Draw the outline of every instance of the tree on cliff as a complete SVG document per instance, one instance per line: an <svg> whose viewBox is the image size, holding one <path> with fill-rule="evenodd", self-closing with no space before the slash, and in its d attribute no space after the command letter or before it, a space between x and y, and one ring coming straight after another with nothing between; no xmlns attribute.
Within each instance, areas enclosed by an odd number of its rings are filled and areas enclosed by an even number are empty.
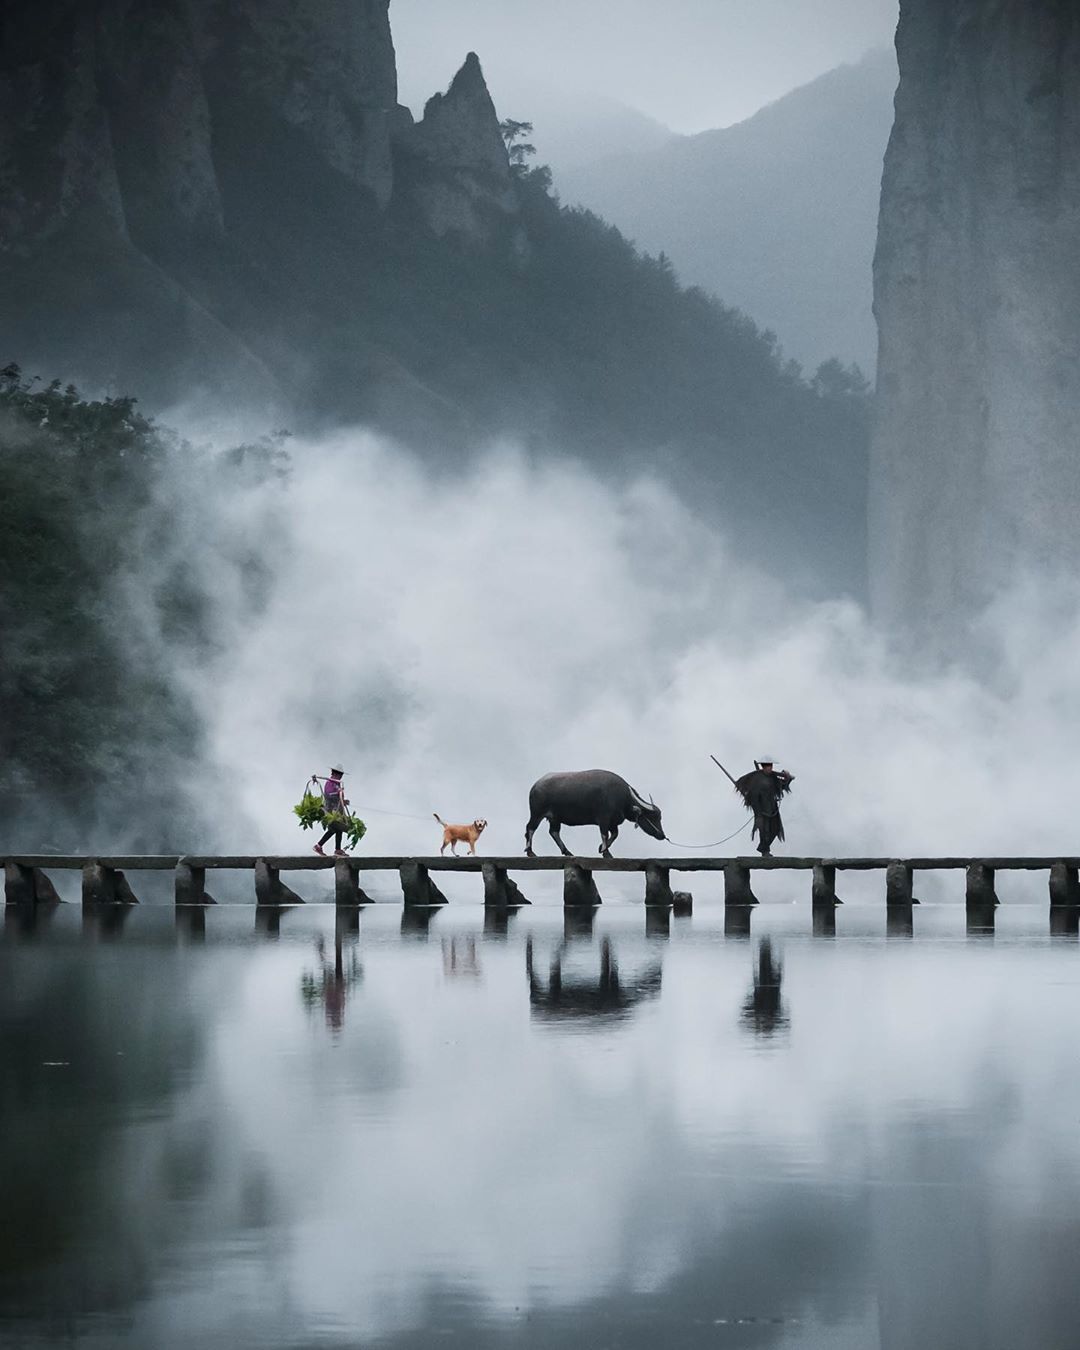
<svg viewBox="0 0 1080 1350"><path fill-rule="evenodd" d="M506 145L512 173L519 176L525 172L528 157L536 155L536 146L524 139L533 133L533 123L526 121L519 121L507 118L500 122L499 128Z"/></svg>

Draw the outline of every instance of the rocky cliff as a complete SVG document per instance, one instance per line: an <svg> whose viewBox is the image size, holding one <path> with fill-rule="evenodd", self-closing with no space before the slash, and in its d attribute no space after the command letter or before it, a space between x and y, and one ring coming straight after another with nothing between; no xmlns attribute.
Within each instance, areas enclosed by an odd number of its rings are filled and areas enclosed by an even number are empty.
<svg viewBox="0 0 1080 1350"><path fill-rule="evenodd" d="M6 249L55 232L72 218L123 229L128 214L170 216L176 225L216 233L223 223L213 157L213 94L228 95L269 121L282 120L305 136L313 154L366 190L385 208L392 190L389 123L396 101L396 68L386 0L339 0L328 4L273 0L17 0L5 7L0 25L0 181L6 189L0 208L0 240ZM253 117L247 131L253 142L266 136Z"/></svg>
<svg viewBox="0 0 1080 1350"><path fill-rule="evenodd" d="M984 601L1021 566L1071 571L1080 558L1077 506L1080 501L1080 265L1080 8L1071 0L902 0L897 42L900 72L894 128L886 158L875 269L875 309L880 331L877 429L873 449L870 508L871 595L882 620L937 632Z"/></svg>
<svg viewBox="0 0 1080 1350"><path fill-rule="evenodd" d="M430 227L439 237L454 229L471 238L488 240L500 214L512 215L517 207L506 151L493 101L488 91L477 54L470 53L445 94L437 93L427 102L422 120L415 125L399 117L397 141L400 148L417 160L420 170L414 177L413 197Z"/></svg>
<svg viewBox="0 0 1080 1350"><path fill-rule="evenodd" d="M518 209L496 115L476 56L471 56L445 96L435 96L419 126L397 102L397 79L387 0L10 0L0 14L0 350L99 387L138 369L140 388L157 402L226 384L262 398L292 383L303 355L290 341L297 293L283 294L274 234L289 219L294 251L323 225L318 213L337 212L334 228L351 236L354 270L362 261L363 240L408 218L411 226L488 245ZM306 192L307 222L292 198ZM319 295L303 296L313 312L323 308Z"/></svg>
<svg viewBox="0 0 1080 1350"><path fill-rule="evenodd" d="M798 577L807 590L863 591L867 403L860 384L838 369L804 382L751 320L699 292L683 291L666 261L643 258L614 227L555 200L544 169L512 171L479 60L472 53L419 120L398 104L387 0L6 0L0 8L0 367L76 383L88 394L127 393L170 422L226 414L253 430L283 426L305 435L359 423L410 447L435 474L486 444L510 440L540 454L570 454L621 483L636 473L659 474L713 520L723 518L746 556Z"/></svg>

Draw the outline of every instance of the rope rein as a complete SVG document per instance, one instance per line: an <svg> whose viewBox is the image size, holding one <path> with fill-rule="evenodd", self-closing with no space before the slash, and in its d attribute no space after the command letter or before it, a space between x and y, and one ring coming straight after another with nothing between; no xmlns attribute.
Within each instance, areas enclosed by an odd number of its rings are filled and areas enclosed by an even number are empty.
<svg viewBox="0 0 1080 1350"><path fill-rule="evenodd" d="M721 840L710 843L695 845L680 843L665 836L665 840L675 848L697 851L718 847L731 841L752 825L753 817L751 816L736 830ZM417 821L427 821L430 816L392 811L360 805L345 808L350 817L355 811Z"/></svg>
<svg viewBox="0 0 1080 1350"><path fill-rule="evenodd" d="M665 837L667 842L676 848L694 851L717 847L728 842L744 832L754 822L751 816L733 833L721 840L706 844L696 845L683 844Z"/></svg>

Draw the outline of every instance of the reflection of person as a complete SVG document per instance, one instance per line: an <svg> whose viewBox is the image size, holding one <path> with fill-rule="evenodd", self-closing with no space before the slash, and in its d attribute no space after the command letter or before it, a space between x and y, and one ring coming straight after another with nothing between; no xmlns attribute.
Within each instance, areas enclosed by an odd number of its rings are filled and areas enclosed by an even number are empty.
<svg viewBox="0 0 1080 1350"><path fill-rule="evenodd" d="M755 770L736 779L735 787L754 816L753 834L758 840L758 852L763 856L771 856L771 844L777 840L784 842L785 836L778 803L789 791L794 778L790 773L774 768L771 757L755 761Z"/></svg>
<svg viewBox="0 0 1080 1350"><path fill-rule="evenodd" d="M362 975L354 954L351 958L349 972L345 970L341 931L336 931L335 936L334 959L332 966L327 957L325 938L320 935L316 941L316 950L319 962L319 972L317 977L309 972L305 973L301 981L301 997L309 1007L321 1002L328 1028L335 1032L343 1029L348 988L358 983Z"/></svg>
<svg viewBox="0 0 1080 1350"><path fill-rule="evenodd" d="M460 977L481 978L482 972L475 938L471 936L466 938L451 937L442 941L442 954L444 975L450 978Z"/></svg>
<svg viewBox="0 0 1080 1350"><path fill-rule="evenodd" d="M782 965L773 955L771 943L768 938L763 938L759 946L757 966L754 972L753 988L743 1007L742 1016L743 1023L760 1035L770 1036L787 1024L787 1018L781 998L782 980Z"/></svg>
<svg viewBox="0 0 1080 1350"><path fill-rule="evenodd" d="M312 775L312 783L323 782L322 793L325 813L338 816L341 822L329 826L323 836L314 847L314 851L320 855L324 854L323 845L333 836L335 841L334 856L347 856L341 846L344 829L343 821L348 802L344 797L342 780L344 771L339 765L331 769L328 779L321 779L316 775Z"/></svg>

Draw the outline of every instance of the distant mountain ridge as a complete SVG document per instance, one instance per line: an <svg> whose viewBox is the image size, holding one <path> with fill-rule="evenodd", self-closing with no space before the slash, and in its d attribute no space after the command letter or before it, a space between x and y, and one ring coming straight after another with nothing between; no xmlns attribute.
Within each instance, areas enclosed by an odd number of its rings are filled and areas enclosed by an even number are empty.
<svg viewBox="0 0 1080 1350"><path fill-rule="evenodd" d="M565 201L582 203L614 222L644 249L669 255L682 282L703 286L777 334L786 352L810 368L831 356L857 362L871 374L876 360L876 334L872 314L872 269L883 157L892 123L892 100L897 80L895 53L885 49L827 73L730 128L675 138L662 146L562 169L555 185Z"/></svg>
<svg viewBox="0 0 1080 1350"><path fill-rule="evenodd" d="M519 84L501 101L508 109L533 123L534 129L529 138L536 146L538 162L549 165L558 180L563 173L610 157L658 150L680 139L678 133L638 109L610 97L579 91L565 91Z"/></svg>

